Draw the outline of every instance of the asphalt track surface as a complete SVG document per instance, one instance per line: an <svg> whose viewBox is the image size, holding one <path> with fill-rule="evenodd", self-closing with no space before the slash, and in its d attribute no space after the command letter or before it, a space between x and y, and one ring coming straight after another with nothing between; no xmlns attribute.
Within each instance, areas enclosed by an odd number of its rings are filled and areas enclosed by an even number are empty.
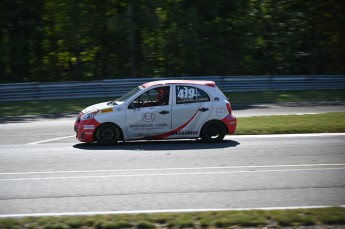
<svg viewBox="0 0 345 229"><path fill-rule="evenodd" d="M139 141L122 143L109 147L79 143L74 138L73 128L74 116L64 116L20 117L0 120L0 217L36 215L90 214L101 213L219 210L226 209L279 208L345 205L345 134L270 135L254 136L227 136L223 143L213 144L203 143L195 140L161 141ZM261 105L254 107L244 107L234 111L236 116L247 116L296 113L316 113L334 111L344 111L344 105L311 106L313 105L293 106Z"/></svg>

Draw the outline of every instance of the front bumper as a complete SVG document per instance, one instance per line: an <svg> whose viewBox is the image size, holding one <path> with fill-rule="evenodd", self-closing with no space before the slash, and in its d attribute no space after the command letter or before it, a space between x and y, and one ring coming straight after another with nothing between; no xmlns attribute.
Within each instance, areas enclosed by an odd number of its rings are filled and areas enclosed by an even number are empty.
<svg viewBox="0 0 345 229"><path fill-rule="evenodd" d="M83 113L80 113L78 116L76 121L74 125L74 130L76 134L76 139L77 139L82 142L85 142L90 143L95 141L94 135L97 127L100 125L93 117L93 119L85 120L81 120L81 115L82 117Z"/></svg>

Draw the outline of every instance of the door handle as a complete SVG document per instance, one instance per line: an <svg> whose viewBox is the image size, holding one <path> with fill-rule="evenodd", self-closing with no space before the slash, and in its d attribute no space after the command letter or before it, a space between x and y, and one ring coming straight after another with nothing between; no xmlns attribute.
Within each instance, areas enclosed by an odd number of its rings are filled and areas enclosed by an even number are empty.
<svg viewBox="0 0 345 229"><path fill-rule="evenodd" d="M170 113L169 111L163 110L164 111L161 111L158 113L164 115Z"/></svg>
<svg viewBox="0 0 345 229"><path fill-rule="evenodd" d="M200 108L199 111L204 112L205 112L209 110L209 108L207 108L203 107L205 108Z"/></svg>

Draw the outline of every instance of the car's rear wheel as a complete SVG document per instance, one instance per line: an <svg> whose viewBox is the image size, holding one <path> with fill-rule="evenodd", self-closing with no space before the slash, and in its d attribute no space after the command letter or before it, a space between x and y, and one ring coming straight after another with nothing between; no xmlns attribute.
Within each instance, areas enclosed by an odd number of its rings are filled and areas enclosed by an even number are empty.
<svg viewBox="0 0 345 229"><path fill-rule="evenodd" d="M213 143L222 141L224 139L226 132L225 126L221 122L215 121L211 121L204 124L204 125L201 131L201 132L200 136L203 141L207 142L211 142Z"/></svg>
<svg viewBox="0 0 345 229"><path fill-rule="evenodd" d="M120 131L118 127L114 125L110 124L102 124L97 130L96 137L99 144L104 145L113 145L117 143L120 137Z"/></svg>

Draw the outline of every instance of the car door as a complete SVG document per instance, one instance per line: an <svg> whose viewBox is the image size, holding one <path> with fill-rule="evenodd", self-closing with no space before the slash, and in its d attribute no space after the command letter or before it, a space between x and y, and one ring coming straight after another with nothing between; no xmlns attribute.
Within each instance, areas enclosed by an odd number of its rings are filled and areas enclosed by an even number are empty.
<svg viewBox="0 0 345 229"><path fill-rule="evenodd" d="M164 138L164 134L171 131L171 119L172 115L171 108L172 110L170 91L170 86L161 86L146 91L141 94L132 101L128 106L126 110L126 134L129 139L157 139Z"/></svg>
<svg viewBox="0 0 345 229"><path fill-rule="evenodd" d="M178 137L183 136L199 136L199 131L201 127L207 120L210 115L212 108L212 102L207 92L200 88L192 86L184 85L176 85L174 91L174 104L172 112L172 130L176 132L174 135Z"/></svg>

